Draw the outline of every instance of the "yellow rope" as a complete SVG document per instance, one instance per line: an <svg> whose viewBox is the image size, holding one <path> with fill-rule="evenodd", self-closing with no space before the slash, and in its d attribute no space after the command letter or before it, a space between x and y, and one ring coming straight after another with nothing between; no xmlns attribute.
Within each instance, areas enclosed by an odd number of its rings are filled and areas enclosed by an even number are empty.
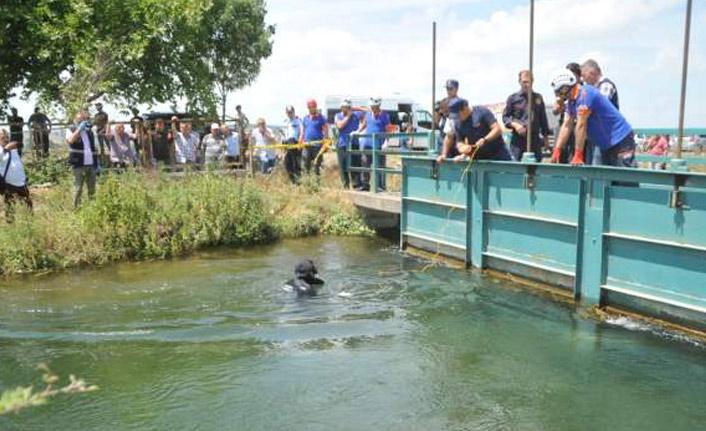
<svg viewBox="0 0 706 431"><path fill-rule="evenodd" d="M287 144L281 143L263 146L253 146L250 148L257 149L277 148L290 149L299 149L310 146L315 146L323 144L324 145L328 145L334 141L330 139L313 141L303 143Z"/></svg>
<svg viewBox="0 0 706 431"><path fill-rule="evenodd" d="M461 182L463 182L466 176L470 170L471 166L475 159L480 148L480 145L473 145L471 151L467 165L463 172L461 176ZM429 269L433 267L438 266L438 258L441 253L440 247L440 243L437 242L437 249L436 253L432 257L433 261L421 268L420 272L425 272ZM446 220L442 227L441 232L443 233L450 223L450 219L453 212L456 208L454 207L450 207L447 213ZM457 196L454 194L454 198ZM458 193L458 190L455 192ZM468 211L468 207L466 210Z"/></svg>

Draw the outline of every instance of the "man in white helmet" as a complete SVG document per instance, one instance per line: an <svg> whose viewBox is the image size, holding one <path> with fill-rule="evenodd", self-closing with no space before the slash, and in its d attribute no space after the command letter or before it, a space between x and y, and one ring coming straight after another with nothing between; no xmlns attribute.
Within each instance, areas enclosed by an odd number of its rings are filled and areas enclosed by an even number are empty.
<svg viewBox="0 0 706 431"><path fill-rule="evenodd" d="M620 167L636 167L635 156L635 143L631 126L617 109L597 89L590 85L578 83L575 75L569 69L563 69L554 74L551 84L559 101L566 104L566 113L551 159L551 163L558 163L561 155L561 150L566 143L573 127L573 119L576 118L575 133L575 142L576 148L570 164L577 166L585 164L585 147L587 135L601 151L601 164Z"/></svg>

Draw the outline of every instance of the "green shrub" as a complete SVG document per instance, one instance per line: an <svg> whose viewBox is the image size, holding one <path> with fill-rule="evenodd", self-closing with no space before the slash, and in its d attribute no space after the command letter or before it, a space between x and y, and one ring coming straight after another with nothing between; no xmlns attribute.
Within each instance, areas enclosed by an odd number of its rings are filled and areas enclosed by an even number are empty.
<svg viewBox="0 0 706 431"><path fill-rule="evenodd" d="M203 247L224 245L243 246L268 242L284 237L299 237L319 234L336 235L370 235L371 231L366 227L351 205L336 191L290 185L283 176L259 177L252 179L239 179L214 173L192 174L174 181L163 174L129 170L122 174L101 175L94 200L86 201L76 212L71 208L71 182L64 181L48 190L34 191L35 211L33 215L18 205L15 223L0 226L0 274L8 275L18 273L69 267L84 264L100 264L121 260L161 259L181 255Z"/></svg>

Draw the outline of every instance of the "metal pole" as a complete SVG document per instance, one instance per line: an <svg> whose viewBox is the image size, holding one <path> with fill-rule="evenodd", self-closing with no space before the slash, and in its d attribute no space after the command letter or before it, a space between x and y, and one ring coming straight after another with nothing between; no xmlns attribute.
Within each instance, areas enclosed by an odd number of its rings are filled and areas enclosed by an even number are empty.
<svg viewBox="0 0 706 431"><path fill-rule="evenodd" d="M432 98L431 105L432 119L431 132L433 137L435 138L436 123L434 120L434 116L435 112L434 110L436 94L435 90L436 82L436 23L434 20L432 28ZM429 145L429 150L436 143L430 140Z"/></svg>
<svg viewBox="0 0 706 431"><path fill-rule="evenodd" d="M680 111L679 114L678 137L675 155L677 159L682 159L682 144L684 132L684 118L685 108L686 90L688 70L689 43L690 37L690 26L692 6L692 0L688 0L687 5L686 20L684 37L682 74L681 89Z"/></svg>
<svg viewBox="0 0 706 431"><path fill-rule="evenodd" d="M528 124L526 132L527 134L526 138L527 146L526 153L532 153L531 149L533 130L533 99L532 95L533 91L533 68L534 46L533 40L534 36L534 0L530 0L530 24L529 47L529 62L530 84L527 96L528 101L527 105L528 115L527 113Z"/></svg>

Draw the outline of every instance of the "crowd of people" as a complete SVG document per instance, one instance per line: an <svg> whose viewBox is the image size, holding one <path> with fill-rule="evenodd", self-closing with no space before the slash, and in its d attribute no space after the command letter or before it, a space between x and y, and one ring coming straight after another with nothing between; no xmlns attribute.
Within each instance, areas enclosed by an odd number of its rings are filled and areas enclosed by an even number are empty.
<svg viewBox="0 0 706 431"><path fill-rule="evenodd" d="M572 62L554 74L551 83L555 96L553 113L560 116L560 127L550 159L550 163L569 163L573 165L593 164L626 167L636 167L635 154L636 145L632 128L619 110L618 92L614 83L603 75L596 60L588 60L581 65ZM446 82L447 98L438 103L435 109L435 119L442 131L438 161L490 160L521 161L527 152L538 162L542 162L543 150L548 150L550 132L544 100L541 95L535 92L529 93L533 78L527 69L518 73L519 90L508 97L502 118L505 127L512 132L509 149L502 137L502 128L490 111L485 106L470 106L467 100L458 96L459 82L451 79ZM528 105L531 101L532 107L532 120L530 125Z"/></svg>
<svg viewBox="0 0 706 431"><path fill-rule="evenodd" d="M271 173L281 148L283 153L284 167L292 183L298 183L303 171L320 177L324 152L335 146L342 187L365 191L371 188L371 175L377 175L378 188L385 190L385 174L369 169L375 164L385 167L385 154L350 150L385 149L386 133L392 131L390 115L381 108L381 98L371 98L367 107L353 106L349 99L343 100L333 122L336 131L334 140L330 139L329 124L313 98L306 102L307 114L302 118L298 117L293 106L286 106L282 140L278 138L262 117L257 119L252 130L240 104L236 108L234 128L224 123L211 123L210 132L201 135L194 130L191 120L175 117L146 121L135 112L128 133L123 123L112 124L101 103L95 103L95 114L91 116L87 109L77 113L65 133L74 180L74 207L80 206L84 186L90 199L95 191L96 177L102 167L124 168L131 165L151 167L161 164L175 167L213 165L220 167L242 165L247 157L262 174ZM544 100L538 92L530 92L533 78L528 70L518 73L519 89L507 97L501 124L486 106L471 104L459 95L459 81L452 79L446 81L446 97L435 104L433 120L439 132L437 144L438 162L483 160L520 161L528 157L541 163L544 150L548 150L550 132ZM554 91L553 113L559 117L560 127L550 159L550 163L591 164L636 168L635 153L636 146L632 128L619 110L618 92L614 83L603 75L597 61L589 60L582 64L570 63L552 76L551 85ZM7 119L11 133L1 130L2 150L2 191L8 208L18 198L32 206L21 160L24 145L23 126L27 125L33 140L36 157L48 155L52 121L37 108L26 124L15 108ZM652 155L669 155L669 140L664 135L648 139L646 149ZM414 131L408 117L400 129L404 132ZM503 127L512 133L508 146L503 140ZM528 116L528 103L533 107L531 125ZM664 164L653 163L651 167L664 169Z"/></svg>

